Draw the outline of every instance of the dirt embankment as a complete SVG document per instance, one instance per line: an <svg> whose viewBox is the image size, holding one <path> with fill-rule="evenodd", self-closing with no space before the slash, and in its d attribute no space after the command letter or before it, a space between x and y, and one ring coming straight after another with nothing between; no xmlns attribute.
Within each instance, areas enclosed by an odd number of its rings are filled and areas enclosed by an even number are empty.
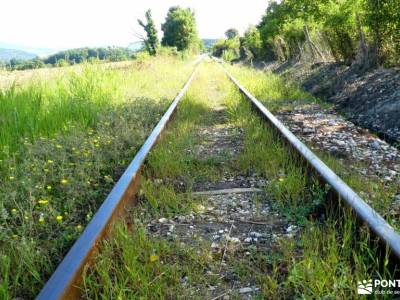
<svg viewBox="0 0 400 300"><path fill-rule="evenodd" d="M367 128L377 133L382 137L396 143L400 143L400 68L386 69L379 69L366 73L360 74L353 69L342 64L332 63L323 63L315 64L311 66L297 63L275 66L274 71L281 74L285 77L300 83L307 90L313 94L326 100L334 104L336 108L347 116L350 120L359 125Z"/></svg>

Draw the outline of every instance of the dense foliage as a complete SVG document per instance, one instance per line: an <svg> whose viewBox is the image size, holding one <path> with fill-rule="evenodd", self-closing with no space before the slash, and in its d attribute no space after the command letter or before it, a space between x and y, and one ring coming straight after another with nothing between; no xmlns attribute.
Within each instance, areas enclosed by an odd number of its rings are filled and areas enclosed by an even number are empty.
<svg viewBox="0 0 400 300"><path fill-rule="evenodd" d="M315 1L309 0L286 0L284 1L270 3L258 26L249 28L242 39L237 51L242 47L250 51L257 59L286 61L292 59L303 59L311 62L332 60L343 62L349 65L354 65L364 68L375 67L381 65L400 65L400 2L396 0L333 0L325 1L319 0ZM214 54L221 56L220 43L214 49Z"/></svg>
<svg viewBox="0 0 400 300"><path fill-rule="evenodd" d="M198 36L195 17L194 13L190 8L184 9L178 6L174 6L169 9L165 22L162 25L162 30L164 34L162 41L162 45L170 47L176 47L178 51L187 50L198 50L201 42Z"/></svg>
<svg viewBox="0 0 400 300"><path fill-rule="evenodd" d="M225 35L228 39L232 39L238 36L239 36L239 34L238 30L234 28L232 28L228 29L225 33Z"/></svg>
<svg viewBox="0 0 400 300"><path fill-rule="evenodd" d="M159 42L157 34L157 30L155 26L154 20L152 19L151 10L149 9L146 13L145 15L146 19L146 25L143 21L139 20L138 21L139 25L145 30L147 37L144 41L145 47L149 54L153 56L157 54L157 50L159 46Z"/></svg>

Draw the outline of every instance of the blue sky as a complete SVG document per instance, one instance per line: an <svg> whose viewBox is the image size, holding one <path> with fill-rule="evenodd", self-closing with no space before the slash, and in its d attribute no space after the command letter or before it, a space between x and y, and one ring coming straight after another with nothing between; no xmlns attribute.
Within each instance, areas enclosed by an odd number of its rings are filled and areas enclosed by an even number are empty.
<svg viewBox="0 0 400 300"><path fill-rule="evenodd" d="M257 24L268 5L268 0L231 1L227 0L147 0L143 1L131 0L25 0L2 0L0 6L1 10L0 23L0 42L34 47L59 48L68 48L88 46L101 46L112 45L125 46L138 39L132 34L141 30L135 19L143 17L144 13L148 8L152 9L154 18L159 28L164 19L169 7L176 5L184 7L191 7L195 11L201 38L215 38L222 37L227 28L235 27L242 31L246 29L249 24Z"/></svg>

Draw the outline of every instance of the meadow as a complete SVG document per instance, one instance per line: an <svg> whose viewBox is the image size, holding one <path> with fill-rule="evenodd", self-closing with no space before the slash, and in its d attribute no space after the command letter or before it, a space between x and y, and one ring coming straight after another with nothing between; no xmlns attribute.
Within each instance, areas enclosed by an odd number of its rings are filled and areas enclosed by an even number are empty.
<svg viewBox="0 0 400 300"><path fill-rule="evenodd" d="M34 297L88 222L148 134L170 102L183 85L193 68L192 62L170 55L164 55L155 59L143 58L130 63L115 66L87 64L74 68L59 69L56 76L38 76L28 80L24 75L19 83L5 85L0 91L0 274L0 298L5 299L17 297L28 298Z"/></svg>

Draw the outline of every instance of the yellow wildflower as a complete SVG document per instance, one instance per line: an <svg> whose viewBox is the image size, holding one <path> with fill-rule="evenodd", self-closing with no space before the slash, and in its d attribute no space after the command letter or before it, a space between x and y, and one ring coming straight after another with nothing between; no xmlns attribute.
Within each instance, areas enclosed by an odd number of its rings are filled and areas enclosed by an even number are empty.
<svg viewBox="0 0 400 300"><path fill-rule="evenodd" d="M61 182L61 184L65 185L68 184L68 180L66 179L62 179Z"/></svg>
<svg viewBox="0 0 400 300"><path fill-rule="evenodd" d="M12 210L11 208L11 212L14 214L17 213L17 209L13 208Z"/></svg>
<svg viewBox="0 0 400 300"><path fill-rule="evenodd" d="M82 230L82 226L81 225L77 225L76 228L79 232L80 231Z"/></svg>
<svg viewBox="0 0 400 300"><path fill-rule="evenodd" d="M41 200L40 201L39 199L38 204L43 205L44 205L48 204L48 200L44 199Z"/></svg>
<svg viewBox="0 0 400 300"><path fill-rule="evenodd" d="M13 176L9 176L10 181L11 180L14 180L16 178Z"/></svg>
<svg viewBox="0 0 400 300"><path fill-rule="evenodd" d="M279 178L279 181L282 182L284 181L284 178Z"/></svg>
<svg viewBox="0 0 400 300"><path fill-rule="evenodd" d="M47 190L51 190L52 188L52 186L51 185L47 185Z"/></svg>
<svg viewBox="0 0 400 300"><path fill-rule="evenodd" d="M58 144L57 143L56 148L61 149L62 147L62 146Z"/></svg>
<svg viewBox="0 0 400 300"><path fill-rule="evenodd" d="M40 216L38 221L40 222L38 223L44 223L44 217L42 216Z"/></svg>
<svg viewBox="0 0 400 300"><path fill-rule="evenodd" d="M56 219L58 222L62 222L63 218L61 215L58 215L56 218Z"/></svg>
<svg viewBox="0 0 400 300"><path fill-rule="evenodd" d="M149 258L150 262L154 262L159 260L159 256L154 254L149 256L151 257Z"/></svg>
<svg viewBox="0 0 400 300"><path fill-rule="evenodd" d="M49 164L53 164L55 162L53 160L49 160L47 161Z"/></svg>

